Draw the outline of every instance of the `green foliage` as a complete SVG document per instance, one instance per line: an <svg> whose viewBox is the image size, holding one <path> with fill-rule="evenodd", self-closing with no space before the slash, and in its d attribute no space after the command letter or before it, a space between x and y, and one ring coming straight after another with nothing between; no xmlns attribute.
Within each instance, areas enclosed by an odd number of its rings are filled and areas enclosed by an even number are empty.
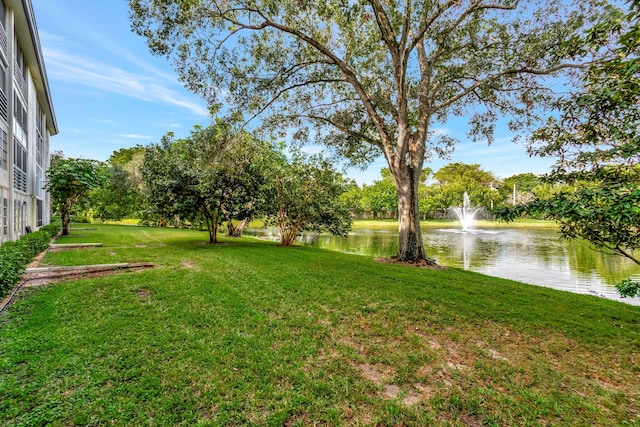
<svg viewBox="0 0 640 427"><path fill-rule="evenodd" d="M524 203L530 200L534 197L534 190L539 188L539 186L543 184L543 182L540 176L532 173L523 173L504 178L498 187L499 192L502 197L502 204L519 204ZM515 202L514 199L514 187L515 189Z"/></svg>
<svg viewBox="0 0 640 427"><path fill-rule="evenodd" d="M490 208L494 203L498 203L501 199L499 193L493 189L493 186L498 184L498 179L490 172L481 169L480 164L467 164L456 162L445 165L432 175L436 182L426 189L427 198L432 209L447 209L452 206L462 206L464 193L467 192L473 206L480 207Z"/></svg>
<svg viewBox="0 0 640 427"><path fill-rule="evenodd" d="M142 146L123 149L114 152L108 161L109 184L96 190L91 193L90 205L93 212L93 216L102 220L120 220L124 218L139 218L142 214L144 207L143 184L141 169L144 158L145 150Z"/></svg>
<svg viewBox="0 0 640 427"><path fill-rule="evenodd" d="M275 224L279 227L282 246L289 246L293 244L297 236L303 231L322 232L328 232L335 235L346 235L351 227L351 210L349 205L342 196L348 189L348 183L332 167L328 161L318 156L306 158L297 153L291 161L283 160L273 172L272 178L273 204L267 213L267 222Z"/></svg>
<svg viewBox="0 0 640 427"><path fill-rule="evenodd" d="M142 174L145 183L147 202L153 216L166 220L178 216L184 220L197 221L202 218L207 224L211 243L217 242L217 232L220 221L249 220L258 212L263 210L266 183L271 166L278 157L271 145L258 140L246 132L235 133L229 123L219 121L207 128L195 128L189 138L174 141L171 134L164 137L161 145L152 145L146 149Z"/></svg>
<svg viewBox="0 0 640 427"><path fill-rule="evenodd" d="M375 212L380 212L384 210L391 211L398 211L398 197L395 180L389 169L385 168L380 171L382 179L376 180L370 185L363 185L362 192L362 202L366 210L369 210Z"/></svg>
<svg viewBox="0 0 640 427"><path fill-rule="evenodd" d="M0 270L2 273L0 276L0 298L4 296L11 288L19 282L23 274L25 265L32 261L35 257L47 248L53 236L59 233L60 229L60 225L56 223L43 227L36 232L23 235L16 241L12 241L6 242L0 246Z"/></svg>
<svg viewBox="0 0 640 427"><path fill-rule="evenodd" d="M620 283L616 285L616 288L622 297L634 297L640 294L640 283L629 279L625 279Z"/></svg>
<svg viewBox="0 0 640 427"><path fill-rule="evenodd" d="M562 235L568 238L582 238L599 248L605 248L640 264L640 260L634 253L640 246L640 111L637 106L640 95L640 13L637 2L632 2L630 12L625 15L619 13L597 24L582 38L573 38L564 48L577 55L606 53L607 57L590 65L584 78L584 91L560 100L555 106L559 113L558 117L549 119L546 126L533 134L531 152L540 156L555 156L559 159L546 180L553 184L563 184L565 188L547 197L538 197L522 206L500 212L502 218L509 220L523 213L537 212L559 222ZM621 292L633 292L633 281L620 284Z"/></svg>
<svg viewBox="0 0 640 427"><path fill-rule="evenodd" d="M57 158L50 166L47 172L47 180L46 189L50 192L54 208L58 211L62 220L62 232L64 235L69 234L69 229L70 217L72 210L77 203L88 197L91 191L105 185L108 181L108 174L104 164L95 160L67 158Z"/></svg>

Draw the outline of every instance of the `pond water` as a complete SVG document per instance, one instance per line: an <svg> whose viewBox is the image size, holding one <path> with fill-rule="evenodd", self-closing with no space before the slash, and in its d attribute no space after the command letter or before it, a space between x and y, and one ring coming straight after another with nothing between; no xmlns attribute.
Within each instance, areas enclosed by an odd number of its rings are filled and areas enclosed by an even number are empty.
<svg viewBox="0 0 640 427"><path fill-rule="evenodd" d="M613 285L628 277L640 281L640 266L622 257L595 251L587 243L560 239L556 229L481 229L464 232L454 228L423 228L423 238L427 254L441 265L465 269L485 274L582 294L589 294L616 300L635 305L640 305L640 298L620 298ZM348 253L376 257L388 257L396 254L398 237L397 226L392 224L382 228L356 228L346 237L339 237L323 234L304 234L298 239L308 245ZM274 228L247 229L248 235L277 240L279 232Z"/></svg>

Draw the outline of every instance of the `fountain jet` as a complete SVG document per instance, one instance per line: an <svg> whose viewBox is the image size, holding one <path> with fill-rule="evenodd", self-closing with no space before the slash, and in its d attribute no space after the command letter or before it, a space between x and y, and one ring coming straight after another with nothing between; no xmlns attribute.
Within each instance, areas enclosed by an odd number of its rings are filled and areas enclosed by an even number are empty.
<svg viewBox="0 0 640 427"><path fill-rule="evenodd" d="M467 192L465 190L463 197L463 207L452 207L460 222L463 232L468 231L474 220L475 215L479 209L477 208L472 208L470 202L469 197Z"/></svg>

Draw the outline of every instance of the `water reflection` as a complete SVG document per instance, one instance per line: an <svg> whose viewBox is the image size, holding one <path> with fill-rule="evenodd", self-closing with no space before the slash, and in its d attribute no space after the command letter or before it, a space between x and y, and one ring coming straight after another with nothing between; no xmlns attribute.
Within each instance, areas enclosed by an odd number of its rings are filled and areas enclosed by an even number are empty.
<svg viewBox="0 0 640 427"><path fill-rule="evenodd" d="M640 298L620 298L613 285L626 278L640 279L640 267L623 258L594 251L587 243L561 240L555 230L535 229L506 229L461 231L457 229L423 229L423 237L427 254L443 265L465 269L490 275L582 294L592 294L640 306ZM357 228L345 238L322 234L303 234L299 240L308 245L349 253L377 257L396 255L398 234L395 226L382 229ZM248 234L266 238L277 239L277 229L248 229Z"/></svg>

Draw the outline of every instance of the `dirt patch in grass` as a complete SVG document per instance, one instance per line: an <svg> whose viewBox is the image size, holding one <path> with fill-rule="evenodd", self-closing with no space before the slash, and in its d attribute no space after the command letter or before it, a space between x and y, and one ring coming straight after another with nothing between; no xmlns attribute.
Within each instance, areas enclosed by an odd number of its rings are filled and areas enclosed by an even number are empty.
<svg viewBox="0 0 640 427"><path fill-rule="evenodd" d="M372 366L367 364L359 364L358 367L363 377L372 382L378 385L381 385L385 383L389 380L391 375L388 371L384 372L379 370Z"/></svg>
<svg viewBox="0 0 640 427"><path fill-rule="evenodd" d="M139 266L141 267L121 268L110 270L95 271L87 270L78 270L71 272L66 271L54 272L44 272L30 273L26 275L23 281L23 287L36 287L67 281L91 278L96 278L108 276L116 274L121 274L127 271L134 271L149 268L148 266Z"/></svg>
<svg viewBox="0 0 640 427"><path fill-rule="evenodd" d="M417 262L398 261L395 257L378 257L373 259L380 263L401 265L405 266L423 268L435 270L446 270L446 267L431 263L426 260L421 260Z"/></svg>
<svg viewBox="0 0 640 427"><path fill-rule="evenodd" d="M181 267L185 269L198 269L197 265L191 261L187 260L181 262Z"/></svg>

